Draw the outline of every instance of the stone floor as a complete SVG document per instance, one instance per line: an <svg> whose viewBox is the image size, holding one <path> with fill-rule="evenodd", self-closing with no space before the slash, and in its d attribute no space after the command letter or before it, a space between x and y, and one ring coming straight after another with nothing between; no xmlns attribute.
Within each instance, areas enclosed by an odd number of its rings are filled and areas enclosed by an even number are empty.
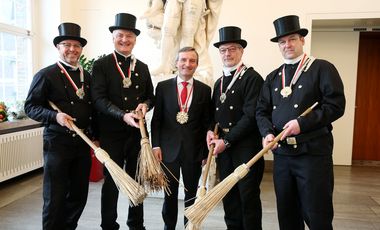
<svg viewBox="0 0 380 230"><path fill-rule="evenodd" d="M334 166L335 180L334 205L335 210L334 229L343 230L380 230L380 167L362 167ZM42 184L41 169L25 175L2 183L0 183L0 230L32 230L41 229L41 213L42 203L41 186ZM275 194L274 195L271 171L267 169L265 173L261 188L262 192L263 214L263 229L272 230L278 229L276 214ZM78 230L100 229L100 190L102 181L95 183L91 182L88 202L79 223ZM161 215L162 198L156 197L149 197L144 201L145 221L147 230L163 229L163 223ZM210 214L205 221L202 229L210 229L215 230L226 229L223 219L223 211L220 203ZM122 229L128 229L125 225L128 201L125 197L121 197L119 204L119 216L118 221ZM183 201L180 201L179 223L176 229L183 229L182 221L183 211Z"/></svg>

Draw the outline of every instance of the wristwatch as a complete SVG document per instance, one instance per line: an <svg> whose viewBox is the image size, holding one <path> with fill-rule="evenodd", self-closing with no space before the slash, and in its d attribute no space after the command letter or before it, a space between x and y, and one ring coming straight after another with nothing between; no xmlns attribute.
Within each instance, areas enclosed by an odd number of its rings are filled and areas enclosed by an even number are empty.
<svg viewBox="0 0 380 230"><path fill-rule="evenodd" d="M226 148L228 148L232 145L225 139L223 139L223 141L225 145Z"/></svg>

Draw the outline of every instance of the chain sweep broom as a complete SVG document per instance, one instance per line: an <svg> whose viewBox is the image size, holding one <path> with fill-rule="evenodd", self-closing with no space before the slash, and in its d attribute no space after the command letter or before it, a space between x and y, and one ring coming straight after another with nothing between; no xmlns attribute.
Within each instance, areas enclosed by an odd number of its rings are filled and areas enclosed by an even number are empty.
<svg viewBox="0 0 380 230"><path fill-rule="evenodd" d="M141 149L137 165L137 174L136 172L138 182L145 187L146 191L151 192L155 192L163 190L168 194L170 193L168 186L168 180L160 165L160 162L156 158L153 153L144 123L145 123L145 119L140 111L138 111L140 132L142 137L140 144L141 144Z"/></svg>
<svg viewBox="0 0 380 230"><path fill-rule="evenodd" d="M195 201L194 204L198 202L199 202L200 198L204 197L206 194L206 184L209 171L213 154L214 150L215 144L212 144L210 147L208 155L206 164L205 165L204 171L202 175L202 181L201 185L198 189L197 192L197 196ZM200 225L196 225L189 221L187 223L186 230L200 230ZM217 123L214 128L214 135L217 139L218 131L218 123Z"/></svg>
<svg viewBox="0 0 380 230"><path fill-rule="evenodd" d="M147 194L145 192L144 188L136 181L132 178L110 158L109 154L104 150L94 144L72 121L68 121L76 133L94 150L94 153L97 158L107 169L115 183L115 184L120 191L128 197L130 201L132 206L136 206L141 203L142 203L145 198ZM49 101L50 106L55 110L59 112L62 112L53 102Z"/></svg>
<svg viewBox="0 0 380 230"><path fill-rule="evenodd" d="M259 152L247 163L239 166L226 178L211 190L203 197L199 199L199 201L195 203L191 206L186 209L184 214L192 224L196 226L200 226L203 221L209 213L225 196L232 188L236 183L246 176L249 171L250 167L274 146L280 139L282 135L286 129L276 136L274 140L265 147ZM319 103L317 102L304 111L300 116L304 116L311 112L315 106Z"/></svg>

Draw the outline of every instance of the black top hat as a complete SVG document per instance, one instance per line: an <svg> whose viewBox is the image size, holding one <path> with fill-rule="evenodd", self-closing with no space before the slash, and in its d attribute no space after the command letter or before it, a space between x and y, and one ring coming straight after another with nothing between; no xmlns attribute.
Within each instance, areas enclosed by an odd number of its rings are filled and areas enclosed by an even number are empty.
<svg viewBox="0 0 380 230"><path fill-rule="evenodd" d="M228 43L237 43L241 45L244 49L247 45L247 43L245 40L241 39L241 30L239 27L233 26L226 26L228 27L223 27L219 29L219 39L220 41L216 43L214 43L215 48L219 48L219 46Z"/></svg>
<svg viewBox="0 0 380 230"><path fill-rule="evenodd" d="M87 40L81 37L80 36L81 27L78 25L74 23L65 22L67 23L63 23L58 26L59 34L60 35L54 38L53 42L55 46L59 43L64 40L75 40L80 42L83 48L87 43Z"/></svg>
<svg viewBox="0 0 380 230"><path fill-rule="evenodd" d="M295 15L289 15L277 19L273 22L276 32L277 36L271 39L272 42L278 42L279 37L280 38L288 35L297 33L304 37L308 34L308 30L304 28L300 28L299 21L299 17Z"/></svg>
<svg viewBox="0 0 380 230"><path fill-rule="evenodd" d="M140 33L141 32L137 29L136 28L136 17L133 15L126 13L120 13L115 16L115 24L114 26L110 26L109 29L111 33L115 30L118 29L124 29L129 30L135 33L137 37Z"/></svg>

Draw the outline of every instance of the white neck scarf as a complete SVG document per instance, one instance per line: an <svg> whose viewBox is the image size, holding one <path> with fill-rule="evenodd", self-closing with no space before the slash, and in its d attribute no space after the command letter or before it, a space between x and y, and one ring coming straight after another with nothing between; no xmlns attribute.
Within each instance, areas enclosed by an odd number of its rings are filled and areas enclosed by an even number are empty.
<svg viewBox="0 0 380 230"><path fill-rule="evenodd" d="M303 52L301 55L293 59L284 59L284 63L287 64L295 64L299 62L302 58L304 54Z"/></svg>
<svg viewBox="0 0 380 230"><path fill-rule="evenodd" d="M70 64L59 58L58 61L66 65L67 66L68 66L73 70L75 71L78 70L79 66L80 66L79 61L76 66L74 66Z"/></svg>
<svg viewBox="0 0 380 230"><path fill-rule="evenodd" d="M122 56L126 59L132 55L132 54L127 55L127 56L123 54L116 50L115 51L115 52Z"/></svg>
<svg viewBox="0 0 380 230"><path fill-rule="evenodd" d="M230 67L223 66L223 72L224 76L229 76L233 75L230 73L234 71L244 62L241 60L240 61L237 65Z"/></svg>

